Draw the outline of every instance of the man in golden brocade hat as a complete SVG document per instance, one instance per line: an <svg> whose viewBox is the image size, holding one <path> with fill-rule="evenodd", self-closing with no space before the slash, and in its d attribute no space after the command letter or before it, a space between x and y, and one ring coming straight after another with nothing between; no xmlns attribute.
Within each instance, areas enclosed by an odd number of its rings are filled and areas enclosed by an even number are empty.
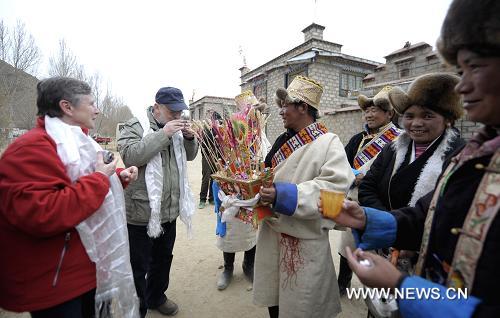
<svg viewBox="0 0 500 318"><path fill-rule="evenodd" d="M278 137L266 159L266 163L274 168L274 182L270 187L262 188L260 192L263 203L271 204L277 216L264 219L261 224L257 240L254 281L254 301L257 305L269 307L270 317L324 317L334 317L341 311L338 287L328 237L329 230L333 229L335 223L321 216L316 203L319 197L320 189L328 189L346 192L354 180L354 176L349 164L342 144L337 135L328 132L326 127L317 121L323 87L317 82L307 77L297 76L287 89L281 88L276 91L276 101L286 132Z"/></svg>

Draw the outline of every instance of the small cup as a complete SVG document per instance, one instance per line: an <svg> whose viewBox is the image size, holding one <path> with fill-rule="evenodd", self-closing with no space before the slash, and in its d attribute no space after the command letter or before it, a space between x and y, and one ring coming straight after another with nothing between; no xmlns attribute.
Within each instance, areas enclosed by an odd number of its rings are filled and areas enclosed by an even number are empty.
<svg viewBox="0 0 500 318"><path fill-rule="evenodd" d="M340 213L345 196L345 193L333 190L325 189L321 189L320 194L322 202L323 214L326 217L331 218L335 218Z"/></svg>
<svg viewBox="0 0 500 318"><path fill-rule="evenodd" d="M182 110L180 119L187 121L191 120L191 115L189 110Z"/></svg>

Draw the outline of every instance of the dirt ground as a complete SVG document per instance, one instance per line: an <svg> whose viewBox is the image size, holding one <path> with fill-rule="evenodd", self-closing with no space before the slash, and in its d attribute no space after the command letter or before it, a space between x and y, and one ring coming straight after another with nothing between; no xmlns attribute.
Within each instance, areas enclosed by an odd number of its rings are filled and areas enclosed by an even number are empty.
<svg viewBox="0 0 500 318"><path fill-rule="evenodd" d="M215 226L216 220L213 210L213 205L208 205L203 209L197 209L193 224L195 237L188 241L184 224L179 219L177 225L177 237L174 250L174 257L170 277L171 278L167 296L176 302L179 306L178 318L210 318L214 317L223 318L261 318L268 317L267 309L255 306L252 302L252 286L244 277L240 264L242 263L243 253L236 253L234 280L225 291L218 291L216 287L217 276L220 272L223 264L222 253L215 247ZM342 313L337 317L366 317L367 310L363 300L350 300L345 297L341 299ZM197 206L201 181L201 157L199 153L197 158L188 164L189 178ZM337 245L341 233L333 230L330 235L330 242L336 270L338 271L338 261ZM16 314L0 310L0 318L14 318L29 317L29 314ZM164 317L160 313L153 311L148 313L147 317L154 318ZM355 276L353 282L353 287L361 287L359 282Z"/></svg>

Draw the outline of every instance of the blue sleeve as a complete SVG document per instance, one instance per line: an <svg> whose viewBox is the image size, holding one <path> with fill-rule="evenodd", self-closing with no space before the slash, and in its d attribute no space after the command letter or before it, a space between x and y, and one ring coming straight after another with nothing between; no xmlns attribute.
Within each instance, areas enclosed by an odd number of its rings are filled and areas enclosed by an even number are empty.
<svg viewBox="0 0 500 318"><path fill-rule="evenodd" d="M364 231L353 230L352 232L357 246L363 250L370 250L392 246L395 242L397 230L397 225L396 218L388 212L367 207L363 207L366 217L366 226Z"/></svg>
<svg viewBox="0 0 500 318"><path fill-rule="evenodd" d="M274 184L276 191L276 197L273 209L273 211L290 216L294 214L297 206L298 198L298 192L297 185L292 183L284 183L278 182Z"/></svg>
<svg viewBox="0 0 500 318"><path fill-rule="evenodd" d="M418 318L437 317L471 317L481 301L477 298L469 295L467 299L458 294L454 291L443 286L429 281L417 276L407 276L400 285L400 290L409 289L416 292L411 299L398 299L398 305L403 317ZM416 294L419 291L424 292L430 292L429 297L417 297Z"/></svg>
<svg viewBox="0 0 500 318"><path fill-rule="evenodd" d="M355 177L360 174L360 173L361 172L356 169L352 168L352 172L353 172Z"/></svg>
<svg viewBox="0 0 500 318"><path fill-rule="evenodd" d="M219 209L221 205L221 201L218 196L218 193L220 188L217 182L213 180L212 187L212 188L214 196L214 211L217 215L216 234L217 235L221 237L224 237L226 233L226 223L221 221L221 217L219 214Z"/></svg>
<svg viewBox="0 0 500 318"><path fill-rule="evenodd" d="M217 182L214 180L212 183L212 191L214 198L214 203L215 209L214 207L215 213L218 213L222 202L221 201L218 195L220 188Z"/></svg>

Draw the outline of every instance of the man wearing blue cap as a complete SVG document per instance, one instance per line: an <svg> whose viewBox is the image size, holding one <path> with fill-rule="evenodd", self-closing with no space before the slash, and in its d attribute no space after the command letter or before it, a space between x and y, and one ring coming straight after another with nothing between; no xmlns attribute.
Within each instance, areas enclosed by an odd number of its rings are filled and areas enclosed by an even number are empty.
<svg viewBox="0 0 500 318"><path fill-rule="evenodd" d="M124 126L118 141L118 149L126 166L134 165L140 168L137 181L130 185L125 197L130 245L130 255L136 289L140 300L140 309L141 317L145 317L148 309L156 310L165 315L171 316L177 314L178 306L165 295L169 282L169 274L173 256L172 252L176 235L176 220L179 215L188 228L188 233L191 229L191 217L194 212L194 203L187 179L186 160L192 160L196 157L198 146L188 121L180 119L182 111L188 108L184 102L183 94L178 88L164 87L157 92L154 106L147 108L147 121L141 122L136 118L129 120Z"/></svg>

